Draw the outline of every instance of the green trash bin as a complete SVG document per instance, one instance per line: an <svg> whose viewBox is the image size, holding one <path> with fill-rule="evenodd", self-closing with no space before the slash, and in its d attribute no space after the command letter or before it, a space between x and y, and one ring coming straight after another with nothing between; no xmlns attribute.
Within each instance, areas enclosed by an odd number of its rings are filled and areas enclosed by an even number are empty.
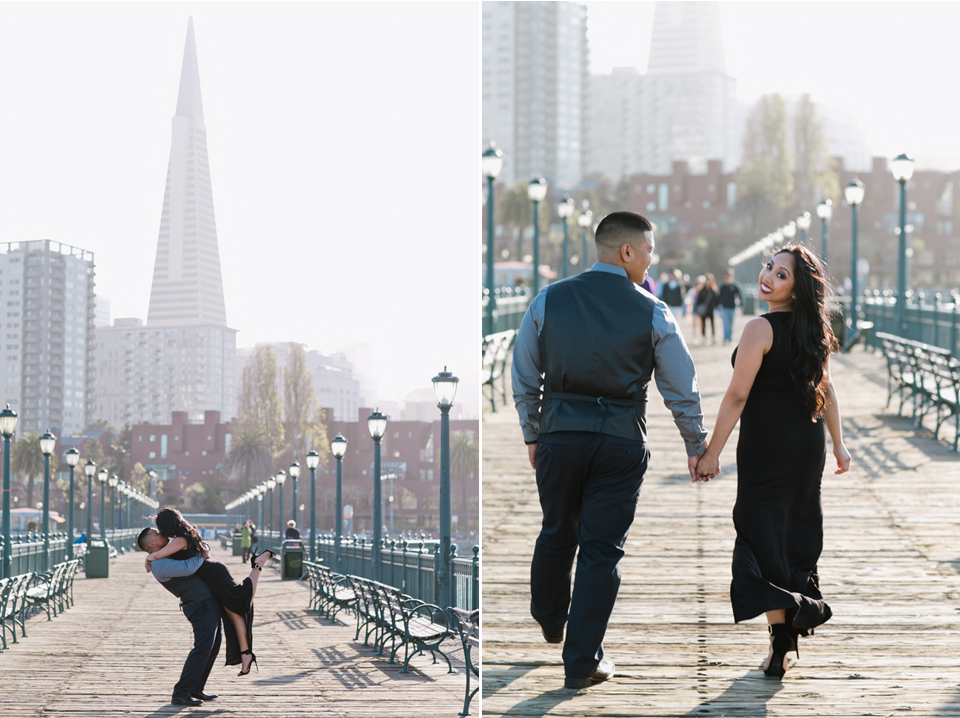
<svg viewBox="0 0 960 718"><path fill-rule="evenodd" d="M87 578L109 578L109 547L105 539L92 539L89 543L85 559L85 574Z"/></svg>
<svg viewBox="0 0 960 718"><path fill-rule="evenodd" d="M299 580L303 574L303 555L304 553L302 540L289 539L283 541L281 547L281 576L282 580Z"/></svg>
<svg viewBox="0 0 960 718"><path fill-rule="evenodd" d="M234 533L232 536L232 556L237 557L243 555L242 542L242 535L239 533Z"/></svg>

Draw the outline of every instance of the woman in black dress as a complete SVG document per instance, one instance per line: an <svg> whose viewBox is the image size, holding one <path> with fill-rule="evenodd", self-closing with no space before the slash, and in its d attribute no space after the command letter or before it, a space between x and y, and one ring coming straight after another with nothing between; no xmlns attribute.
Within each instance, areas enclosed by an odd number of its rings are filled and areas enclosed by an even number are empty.
<svg viewBox="0 0 960 718"><path fill-rule="evenodd" d="M759 274L759 297L770 305L768 313L747 323L733 356L734 374L720 408L713 436L697 467L697 478L710 479L719 472L719 456L738 419L741 425L737 450L738 492L733 514L737 534L732 565L731 600L736 623L766 613L771 646L763 668L766 675L781 677L787 668L786 653L797 650L797 637L811 635L814 628L829 619L832 612L820 593L817 566L823 538L820 486L825 463L825 428L830 433L839 474L848 470L851 458L843 442L838 399L829 375L829 355L836 347L826 308L827 284L823 267L817 257L803 246L786 246L774 254Z"/></svg>
<svg viewBox="0 0 960 718"><path fill-rule="evenodd" d="M159 510L155 518L158 532L170 541L164 548L150 554L146 558L147 563L160 558L186 560L200 554L205 558L195 574L206 583L222 609L225 643L226 665L241 665L240 675L247 675L256 658L252 651L253 600L262 564L274 553L268 550L253 556L251 574L238 585L224 564L208 559L209 547L203 542L196 528L185 519L176 508L164 508Z"/></svg>

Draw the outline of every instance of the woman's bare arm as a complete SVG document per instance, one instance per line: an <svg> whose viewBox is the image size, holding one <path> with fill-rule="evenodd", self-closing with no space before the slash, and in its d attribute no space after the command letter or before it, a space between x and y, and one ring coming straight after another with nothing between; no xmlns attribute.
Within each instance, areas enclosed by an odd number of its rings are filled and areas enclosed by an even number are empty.
<svg viewBox="0 0 960 718"><path fill-rule="evenodd" d="M187 542L185 538L181 537L174 537L162 548L147 555L146 559L148 562L158 559L167 557L179 551L187 548Z"/></svg>
<svg viewBox="0 0 960 718"><path fill-rule="evenodd" d="M716 476L720 469L719 458L724 447L739 419L752 387L764 355L772 347L773 333L771 325L766 319L759 317L749 321L745 326L738 347L732 379L721 403L713 434L709 437L707 450L700 458L697 465L697 480L708 480Z"/></svg>
<svg viewBox="0 0 960 718"><path fill-rule="evenodd" d="M838 468L836 474L844 473L850 468L851 456L844 444L838 398L830 376L829 358L825 371L825 388L826 402L823 410L823 414L827 429L830 435L833 446L833 452L837 461Z"/></svg>

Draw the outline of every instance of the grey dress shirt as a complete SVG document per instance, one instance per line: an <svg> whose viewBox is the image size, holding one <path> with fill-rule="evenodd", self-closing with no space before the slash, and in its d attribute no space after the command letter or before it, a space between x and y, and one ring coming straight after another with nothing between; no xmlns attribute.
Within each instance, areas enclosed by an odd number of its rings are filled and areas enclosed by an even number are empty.
<svg viewBox="0 0 960 718"><path fill-rule="evenodd" d="M151 571L158 581L165 582L173 578L189 576L194 574L202 564L204 560L200 554L189 559L183 560L179 560L167 558L158 559L151 562Z"/></svg>
<svg viewBox="0 0 960 718"><path fill-rule="evenodd" d="M704 430L699 388L694 364L680 330L672 313L664 302L656 300L652 324L654 355L654 379L666 406L671 412L685 444L687 456L697 456L705 451L706 430ZM515 344L511 370L513 394L525 442L532 443L538 440L543 373L539 347L539 336L543 326L548 286L541 290L531 303L522 321ZM589 271L607 272L627 277L627 273L622 267L597 261ZM637 291L646 291L637 286Z"/></svg>

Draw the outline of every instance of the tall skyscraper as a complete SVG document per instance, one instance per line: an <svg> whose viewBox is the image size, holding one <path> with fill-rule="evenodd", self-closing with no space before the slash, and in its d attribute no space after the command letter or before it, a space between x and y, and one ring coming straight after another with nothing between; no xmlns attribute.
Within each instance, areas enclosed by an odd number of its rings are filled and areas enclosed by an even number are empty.
<svg viewBox="0 0 960 718"><path fill-rule="evenodd" d="M112 326L96 329L97 376L96 415L120 429L126 423L167 421L172 411L186 411L192 420L202 420L205 410L219 411L225 421L236 415L236 331L227 326L201 96L193 23L189 19L176 110L172 123L172 139L147 323L135 318L117 319Z"/></svg>
<svg viewBox="0 0 960 718"><path fill-rule="evenodd" d="M53 431L56 435L71 435L82 430L87 420L93 394L92 349L95 312L94 289L94 257L92 252L50 240L34 240L0 244L0 321L2 345L0 352L0 387L4 399L19 413L18 433Z"/></svg>
<svg viewBox="0 0 960 718"><path fill-rule="evenodd" d="M620 67L610 75L593 76L590 127L591 162L589 168L617 181L621 176L641 173L669 174L674 161L686 161L694 172L706 170L708 160L721 160L725 172L735 170L741 162L744 114L736 99L736 80L726 73L719 2L656 2L648 69L644 76Z"/></svg>
<svg viewBox="0 0 960 718"><path fill-rule="evenodd" d="M571 2L527 2L489 1L482 3L482 139L484 147L492 140L504 151L504 164L499 180L508 185L527 181L540 173L558 188L573 187L582 179L587 152L585 123L588 101L589 73L585 6Z"/></svg>

